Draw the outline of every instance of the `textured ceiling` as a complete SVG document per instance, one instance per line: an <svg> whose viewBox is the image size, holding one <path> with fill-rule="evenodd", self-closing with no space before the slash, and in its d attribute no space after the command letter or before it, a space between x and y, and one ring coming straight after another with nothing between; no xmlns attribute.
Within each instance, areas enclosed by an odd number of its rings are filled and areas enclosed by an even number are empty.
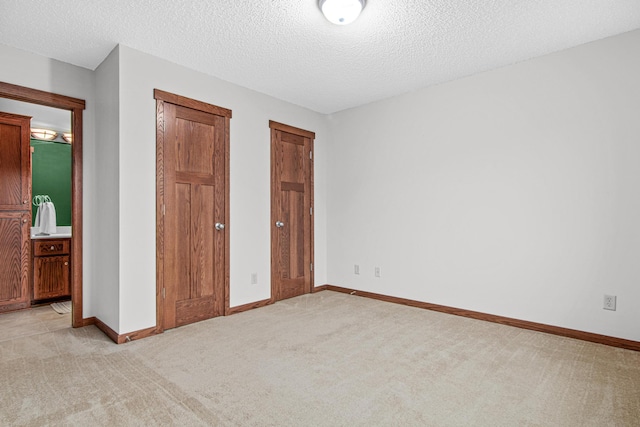
<svg viewBox="0 0 640 427"><path fill-rule="evenodd" d="M317 7L317 0L101 0L0 0L0 43L94 70L113 48L119 43L226 80L323 113L329 113L535 57L613 35L640 28L640 0L369 0L360 18L350 26L336 26L326 21Z"/></svg>

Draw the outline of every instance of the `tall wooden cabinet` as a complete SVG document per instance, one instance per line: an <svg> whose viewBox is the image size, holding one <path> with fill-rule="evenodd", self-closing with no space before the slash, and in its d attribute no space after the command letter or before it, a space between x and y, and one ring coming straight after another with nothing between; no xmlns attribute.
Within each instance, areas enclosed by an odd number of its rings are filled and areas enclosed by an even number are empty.
<svg viewBox="0 0 640 427"><path fill-rule="evenodd" d="M31 175L30 146L30 117L14 115L0 112L0 312L25 308L30 305L29 269L30 259L31 197L30 179Z"/></svg>

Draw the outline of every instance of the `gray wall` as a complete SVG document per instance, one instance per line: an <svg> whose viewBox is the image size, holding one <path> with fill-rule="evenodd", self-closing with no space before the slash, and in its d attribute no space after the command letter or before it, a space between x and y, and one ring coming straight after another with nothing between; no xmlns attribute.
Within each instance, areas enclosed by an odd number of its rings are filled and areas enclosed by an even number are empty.
<svg viewBox="0 0 640 427"><path fill-rule="evenodd" d="M84 132L83 137L83 162L84 166L83 183L84 187L83 204L84 221L83 226L84 247L83 252L83 317L89 317L94 315L94 269L96 260L93 252L96 202L95 143L95 76L92 71L65 63L29 53L0 44L0 81L64 95L86 100L86 108L83 115Z"/></svg>
<svg viewBox="0 0 640 427"><path fill-rule="evenodd" d="M120 316L120 267L119 263L120 229L119 157L120 153L119 140L119 106L120 98L119 75L119 50L117 46L95 71L96 81L96 111L99 118L96 122L96 144L95 148L96 160L96 183L95 216L96 222L95 235L97 244L92 249L92 253L95 258L95 283L94 296L95 316L115 330L119 332Z"/></svg>
<svg viewBox="0 0 640 427"><path fill-rule="evenodd" d="M639 139L640 131L640 30L336 114L330 117L332 134L328 162L328 225L329 283L363 290L636 340L640 340L640 196ZM614 312L602 309L604 293L618 296L618 310ZM374 278L374 266L381 266L382 278ZM361 275L353 275L354 264L360 264Z"/></svg>
<svg viewBox="0 0 640 427"><path fill-rule="evenodd" d="M154 326L156 317L155 294L156 290L155 229L156 124L153 91L156 88L231 109L233 113L230 131L230 201L231 217L228 222L230 235L230 299L231 307L270 298L270 130L268 124L270 119L316 132L315 183L315 250L316 260L315 279L318 284L326 284L326 258L325 171L327 123L323 115L229 83L121 45L119 49L119 129L119 154L118 159L119 193L119 332L127 332ZM258 285L251 285L251 273L258 273Z"/></svg>

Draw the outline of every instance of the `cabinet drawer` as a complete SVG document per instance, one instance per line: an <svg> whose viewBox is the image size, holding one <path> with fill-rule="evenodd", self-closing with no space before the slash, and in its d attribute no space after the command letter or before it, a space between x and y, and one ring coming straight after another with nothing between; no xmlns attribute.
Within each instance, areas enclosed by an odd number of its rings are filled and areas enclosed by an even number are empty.
<svg viewBox="0 0 640 427"><path fill-rule="evenodd" d="M70 240L68 239L58 239L54 240L38 240L34 241L34 256L64 255L69 254Z"/></svg>

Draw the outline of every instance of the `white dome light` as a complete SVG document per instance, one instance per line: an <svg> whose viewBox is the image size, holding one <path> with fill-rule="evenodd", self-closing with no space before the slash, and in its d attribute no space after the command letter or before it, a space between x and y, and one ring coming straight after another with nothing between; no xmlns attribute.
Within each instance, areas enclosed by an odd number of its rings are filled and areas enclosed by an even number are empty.
<svg viewBox="0 0 640 427"><path fill-rule="evenodd" d="M356 20L360 14L365 5L365 0L319 0L319 6L327 20L334 24L341 25L346 25Z"/></svg>

